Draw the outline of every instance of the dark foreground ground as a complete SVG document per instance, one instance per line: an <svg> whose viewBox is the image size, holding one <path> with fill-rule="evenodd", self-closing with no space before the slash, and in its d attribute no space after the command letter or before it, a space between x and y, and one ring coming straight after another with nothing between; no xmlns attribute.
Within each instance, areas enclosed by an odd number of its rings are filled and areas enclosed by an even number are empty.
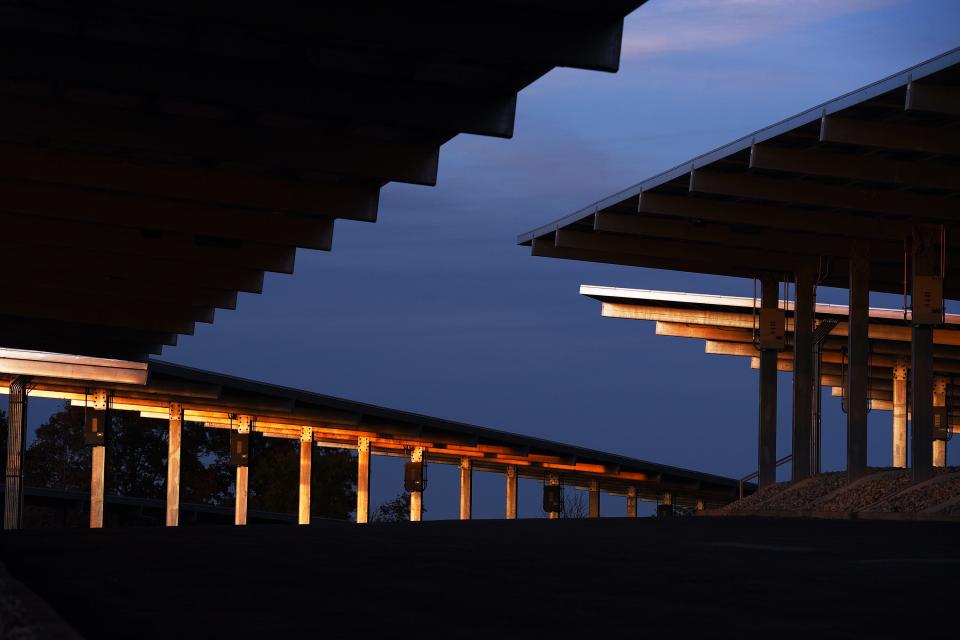
<svg viewBox="0 0 960 640"><path fill-rule="evenodd" d="M275 639L290 637L567 637L613 631L619 637L757 637L763 631L771 637L960 637L955 605L960 569L960 525L950 523L777 520L738 518L680 518L672 520L639 519L488 521L354 525L326 522L309 527L266 525L245 527L213 526L170 530L158 528L8 532L0 534L0 558L12 574L41 596L87 637L255 637Z"/></svg>

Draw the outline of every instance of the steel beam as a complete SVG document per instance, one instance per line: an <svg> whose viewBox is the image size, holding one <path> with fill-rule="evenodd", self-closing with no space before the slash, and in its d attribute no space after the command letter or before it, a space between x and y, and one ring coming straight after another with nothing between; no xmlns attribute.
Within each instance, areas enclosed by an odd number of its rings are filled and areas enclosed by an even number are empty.
<svg viewBox="0 0 960 640"><path fill-rule="evenodd" d="M180 501L181 455L181 445L183 414L182 403L171 403L169 407L168 442L167 475L166 520L166 526L171 527L179 526Z"/></svg>
<svg viewBox="0 0 960 640"><path fill-rule="evenodd" d="M792 449L792 480L796 481L809 477L811 470L812 433L814 408L814 394L821 392L814 376L814 350L813 335L815 323L816 287L813 268L809 266L796 271L796 297L794 313L794 352Z"/></svg>
<svg viewBox="0 0 960 640"><path fill-rule="evenodd" d="M514 465L508 465L505 470L506 497L505 514L505 519L512 520L517 519L518 515L518 478L517 467Z"/></svg>
<svg viewBox="0 0 960 640"><path fill-rule="evenodd" d="M637 517L637 489L633 485L627 488L626 505L626 516L632 518Z"/></svg>
<svg viewBox="0 0 960 640"><path fill-rule="evenodd" d="M928 127L881 121L866 121L832 115L821 118L820 142L827 142L929 154L960 154L960 132L949 128L939 127Z"/></svg>
<svg viewBox="0 0 960 640"><path fill-rule="evenodd" d="M472 462L471 458L465 456L460 459L459 466L459 516L461 520L470 520L472 517Z"/></svg>
<svg viewBox="0 0 960 640"><path fill-rule="evenodd" d="M847 469L851 479L859 478L867 472L867 425L870 352L868 332L869 324L869 296L870 256L867 244L861 241L854 241L853 254L850 261L848 348L847 406Z"/></svg>
<svg viewBox="0 0 960 640"><path fill-rule="evenodd" d="M6 456L4 529L9 530L20 529L22 525L23 511L23 459L25 451L28 401L27 392L30 378L23 376L17 376L11 382L9 388L7 451Z"/></svg>
<svg viewBox="0 0 960 640"><path fill-rule="evenodd" d="M912 432L911 441L913 477L917 482L928 479L933 475L933 417L934 361L933 355L934 337L934 325L912 322L912 363L911 396ZM939 227L928 225L918 225L912 244L913 279L915 283L918 277L939 275ZM911 308L918 306L918 301L911 300Z"/></svg>
<svg viewBox="0 0 960 640"><path fill-rule="evenodd" d="M759 413L758 468L759 472L758 483L761 488L774 484L776 479L777 399L777 351L773 349L761 349L760 355ZM778 280L773 276L765 275L762 279L761 309L776 309L779 303Z"/></svg>
<svg viewBox="0 0 960 640"><path fill-rule="evenodd" d="M588 516L591 518L600 518L600 493L599 482L596 480L591 480L590 483L588 495Z"/></svg>
<svg viewBox="0 0 960 640"><path fill-rule="evenodd" d="M907 373L908 365L906 360L900 359L893 369L892 392L892 417L893 421L892 440L892 466L898 468L907 468L907 441L908 437L907 420L908 415L907 398Z"/></svg>
<svg viewBox="0 0 960 640"><path fill-rule="evenodd" d="M423 496L423 491L412 491L410 494L410 520L413 522L418 522L422 520ZM426 452L424 447L420 446L412 447L410 458L412 462L421 462L426 463Z"/></svg>
<svg viewBox="0 0 960 640"><path fill-rule="evenodd" d="M947 407L946 403L948 379L937 375L934 379L933 407ZM937 438L932 441L932 463L934 468L942 468L946 467L946 439Z"/></svg>
<svg viewBox="0 0 960 640"><path fill-rule="evenodd" d="M361 524L369 522L370 498L371 460L370 437L358 437L357 448L358 474L357 487L357 496L356 519L357 523Z"/></svg>
<svg viewBox="0 0 960 640"><path fill-rule="evenodd" d="M299 483L298 506L298 525L309 525L311 517L311 493L313 442L313 429L309 427L302 427L299 445Z"/></svg>

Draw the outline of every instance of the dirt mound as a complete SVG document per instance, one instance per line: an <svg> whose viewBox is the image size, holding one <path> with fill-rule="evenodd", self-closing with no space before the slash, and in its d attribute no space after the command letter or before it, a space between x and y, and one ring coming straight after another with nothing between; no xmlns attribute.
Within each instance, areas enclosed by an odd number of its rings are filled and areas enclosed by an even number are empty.
<svg viewBox="0 0 960 640"><path fill-rule="evenodd" d="M883 501L868 508L869 511L884 512L919 512L931 509L960 495L960 473L947 473L941 472L932 479L905 490Z"/></svg>
<svg viewBox="0 0 960 640"><path fill-rule="evenodd" d="M887 496L893 495L908 486L912 481L912 472L907 469L890 469L883 470L844 486L814 502L810 508L815 511L829 511L840 512L857 511L875 503Z"/></svg>

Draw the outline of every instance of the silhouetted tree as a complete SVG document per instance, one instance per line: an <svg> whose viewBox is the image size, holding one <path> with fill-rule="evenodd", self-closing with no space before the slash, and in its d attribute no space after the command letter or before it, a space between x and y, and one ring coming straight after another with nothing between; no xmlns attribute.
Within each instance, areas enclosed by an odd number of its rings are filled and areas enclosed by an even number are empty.
<svg viewBox="0 0 960 640"><path fill-rule="evenodd" d="M299 494L299 441L257 436L251 439L250 474L250 508L283 512L295 512L298 506ZM313 447L311 467L311 514L315 516L343 519L347 519L355 509L357 467L355 457L347 450Z"/></svg>
<svg viewBox="0 0 960 640"><path fill-rule="evenodd" d="M165 499L168 444L168 422L161 420L142 418L136 413L114 411L106 435L106 490L108 494L160 499ZM87 491L90 483L90 450L83 442L83 409L67 404L37 429L35 440L27 450L24 462L25 482L28 486ZM229 463L228 448L229 432L224 429L206 428L202 424L184 422L181 443L181 501L228 506L233 505L235 470ZM255 435L251 440L250 503L252 509L292 513L297 509L299 476L298 441ZM350 451L313 448L311 512L318 516L347 519L353 511L355 505L356 461ZM7 432L4 423L2 432L5 441Z"/></svg>
<svg viewBox="0 0 960 640"><path fill-rule="evenodd" d="M380 505L372 517L372 521L377 522L401 522L410 520L410 493L405 491L399 494L392 500L385 502ZM423 508L424 513L427 510Z"/></svg>
<svg viewBox="0 0 960 640"><path fill-rule="evenodd" d="M572 519L586 518L588 514L588 510L584 500L583 493L571 488L567 488L563 493L563 502L560 517Z"/></svg>

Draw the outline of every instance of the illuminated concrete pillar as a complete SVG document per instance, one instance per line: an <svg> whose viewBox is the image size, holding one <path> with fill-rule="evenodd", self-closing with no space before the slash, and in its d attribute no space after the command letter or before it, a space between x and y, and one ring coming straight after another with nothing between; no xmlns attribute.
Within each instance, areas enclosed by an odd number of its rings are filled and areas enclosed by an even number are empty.
<svg viewBox="0 0 960 640"><path fill-rule="evenodd" d="M25 451L28 400L27 393L28 377L18 376L11 381L9 386L8 413L8 433L6 467L5 492L4 529L10 530L22 528L23 500L23 459Z"/></svg>
<svg viewBox="0 0 960 640"><path fill-rule="evenodd" d="M358 465L357 496L356 519L357 523L367 523L369 520L370 498L370 485L371 471L370 456L371 454L369 437L358 437Z"/></svg>
<svg viewBox="0 0 960 640"><path fill-rule="evenodd" d="M413 522L418 522L422 520L422 491L412 491L410 494L410 520ZM425 452L423 447L414 447L411 454L411 462L425 462Z"/></svg>
<svg viewBox="0 0 960 640"><path fill-rule="evenodd" d="M758 483L761 488L776 483L777 395L777 366L778 354L776 349L764 348L760 350L759 423L758 462ZM761 315L767 310L777 309L779 303L778 280L768 275L762 278Z"/></svg>
<svg viewBox="0 0 960 640"><path fill-rule="evenodd" d="M813 336L815 320L816 289L813 269L808 266L798 270L796 274L796 288L794 340L792 448L792 480L797 481L811 476L811 462L815 393L819 393L820 386L814 379L814 353Z"/></svg>
<svg viewBox="0 0 960 640"><path fill-rule="evenodd" d="M179 403L171 403L169 407L167 478L166 517L166 526L171 527L178 526L179 520L180 486L181 470L181 444L183 413L183 406Z"/></svg>
<svg viewBox="0 0 960 640"><path fill-rule="evenodd" d="M588 514L590 518L600 518L600 493L599 482L596 480L591 480L589 485L588 502Z"/></svg>
<svg viewBox="0 0 960 640"><path fill-rule="evenodd" d="M506 495L505 518L509 520L517 519L518 489L518 477L516 465L507 465L505 472Z"/></svg>
<svg viewBox="0 0 960 640"><path fill-rule="evenodd" d="M869 370L869 341L868 336L869 308L870 259L866 242L854 241L851 248L851 255L849 261L849 319L848 342L848 373L846 382L847 414L847 471L852 480L867 474L867 437Z"/></svg>
<svg viewBox="0 0 960 640"><path fill-rule="evenodd" d="M559 474L550 473L547 477L547 484L553 486L560 486L560 479ZM552 511L548 513L548 519L559 519L560 515L560 511Z"/></svg>
<svg viewBox="0 0 960 640"><path fill-rule="evenodd" d="M305 525L310 524L311 508L311 490L313 443L313 430L309 427L302 427L300 440L299 475L298 516L298 524Z"/></svg>
<svg viewBox="0 0 960 640"><path fill-rule="evenodd" d="M907 468L907 441L908 437L907 420L908 415L907 406L907 361L903 359L897 359L893 369L892 405L893 421L892 452L892 466L898 468Z"/></svg>
<svg viewBox="0 0 960 640"><path fill-rule="evenodd" d="M637 492L635 487L628 487L626 501L626 516L633 518L637 517Z"/></svg>
<svg viewBox="0 0 960 640"><path fill-rule="evenodd" d="M672 494L670 493L665 493L663 494L662 495L662 504L665 505L672 505Z"/></svg>
<svg viewBox="0 0 960 640"><path fill-rule="evenodd" d="M699 511L703 511L705 508L704 500L699 498L696 502L696 510Z"/></svg>
<svg viewBox="0 0 960 640"><path fill-rule="evenodd" d="M105 444L91 446L91 492L90 515L90 528L102 528L104 521L105 468ZM107 414L109 402L106 390L97 390L93 395L93 410L105 412L103 429L107 430L109 421Z"/></svg>
<svg viewBox="0 0 960 640"><path fill-rule="evenodd" d="M942 468L946 466L946 440L941 438L933 439L932 446L932 465L936 468ZM946 407L946 397L948 378L937 376L934 380L933 407Z"/></svg>
<svg viewBox="0 0 960 640"><path fill-rule="evenodd" d="M459 464L460 480L459 504L460 508L460 520L470 520L472 517L472 460L468 457L462 457Z"/></svg>

